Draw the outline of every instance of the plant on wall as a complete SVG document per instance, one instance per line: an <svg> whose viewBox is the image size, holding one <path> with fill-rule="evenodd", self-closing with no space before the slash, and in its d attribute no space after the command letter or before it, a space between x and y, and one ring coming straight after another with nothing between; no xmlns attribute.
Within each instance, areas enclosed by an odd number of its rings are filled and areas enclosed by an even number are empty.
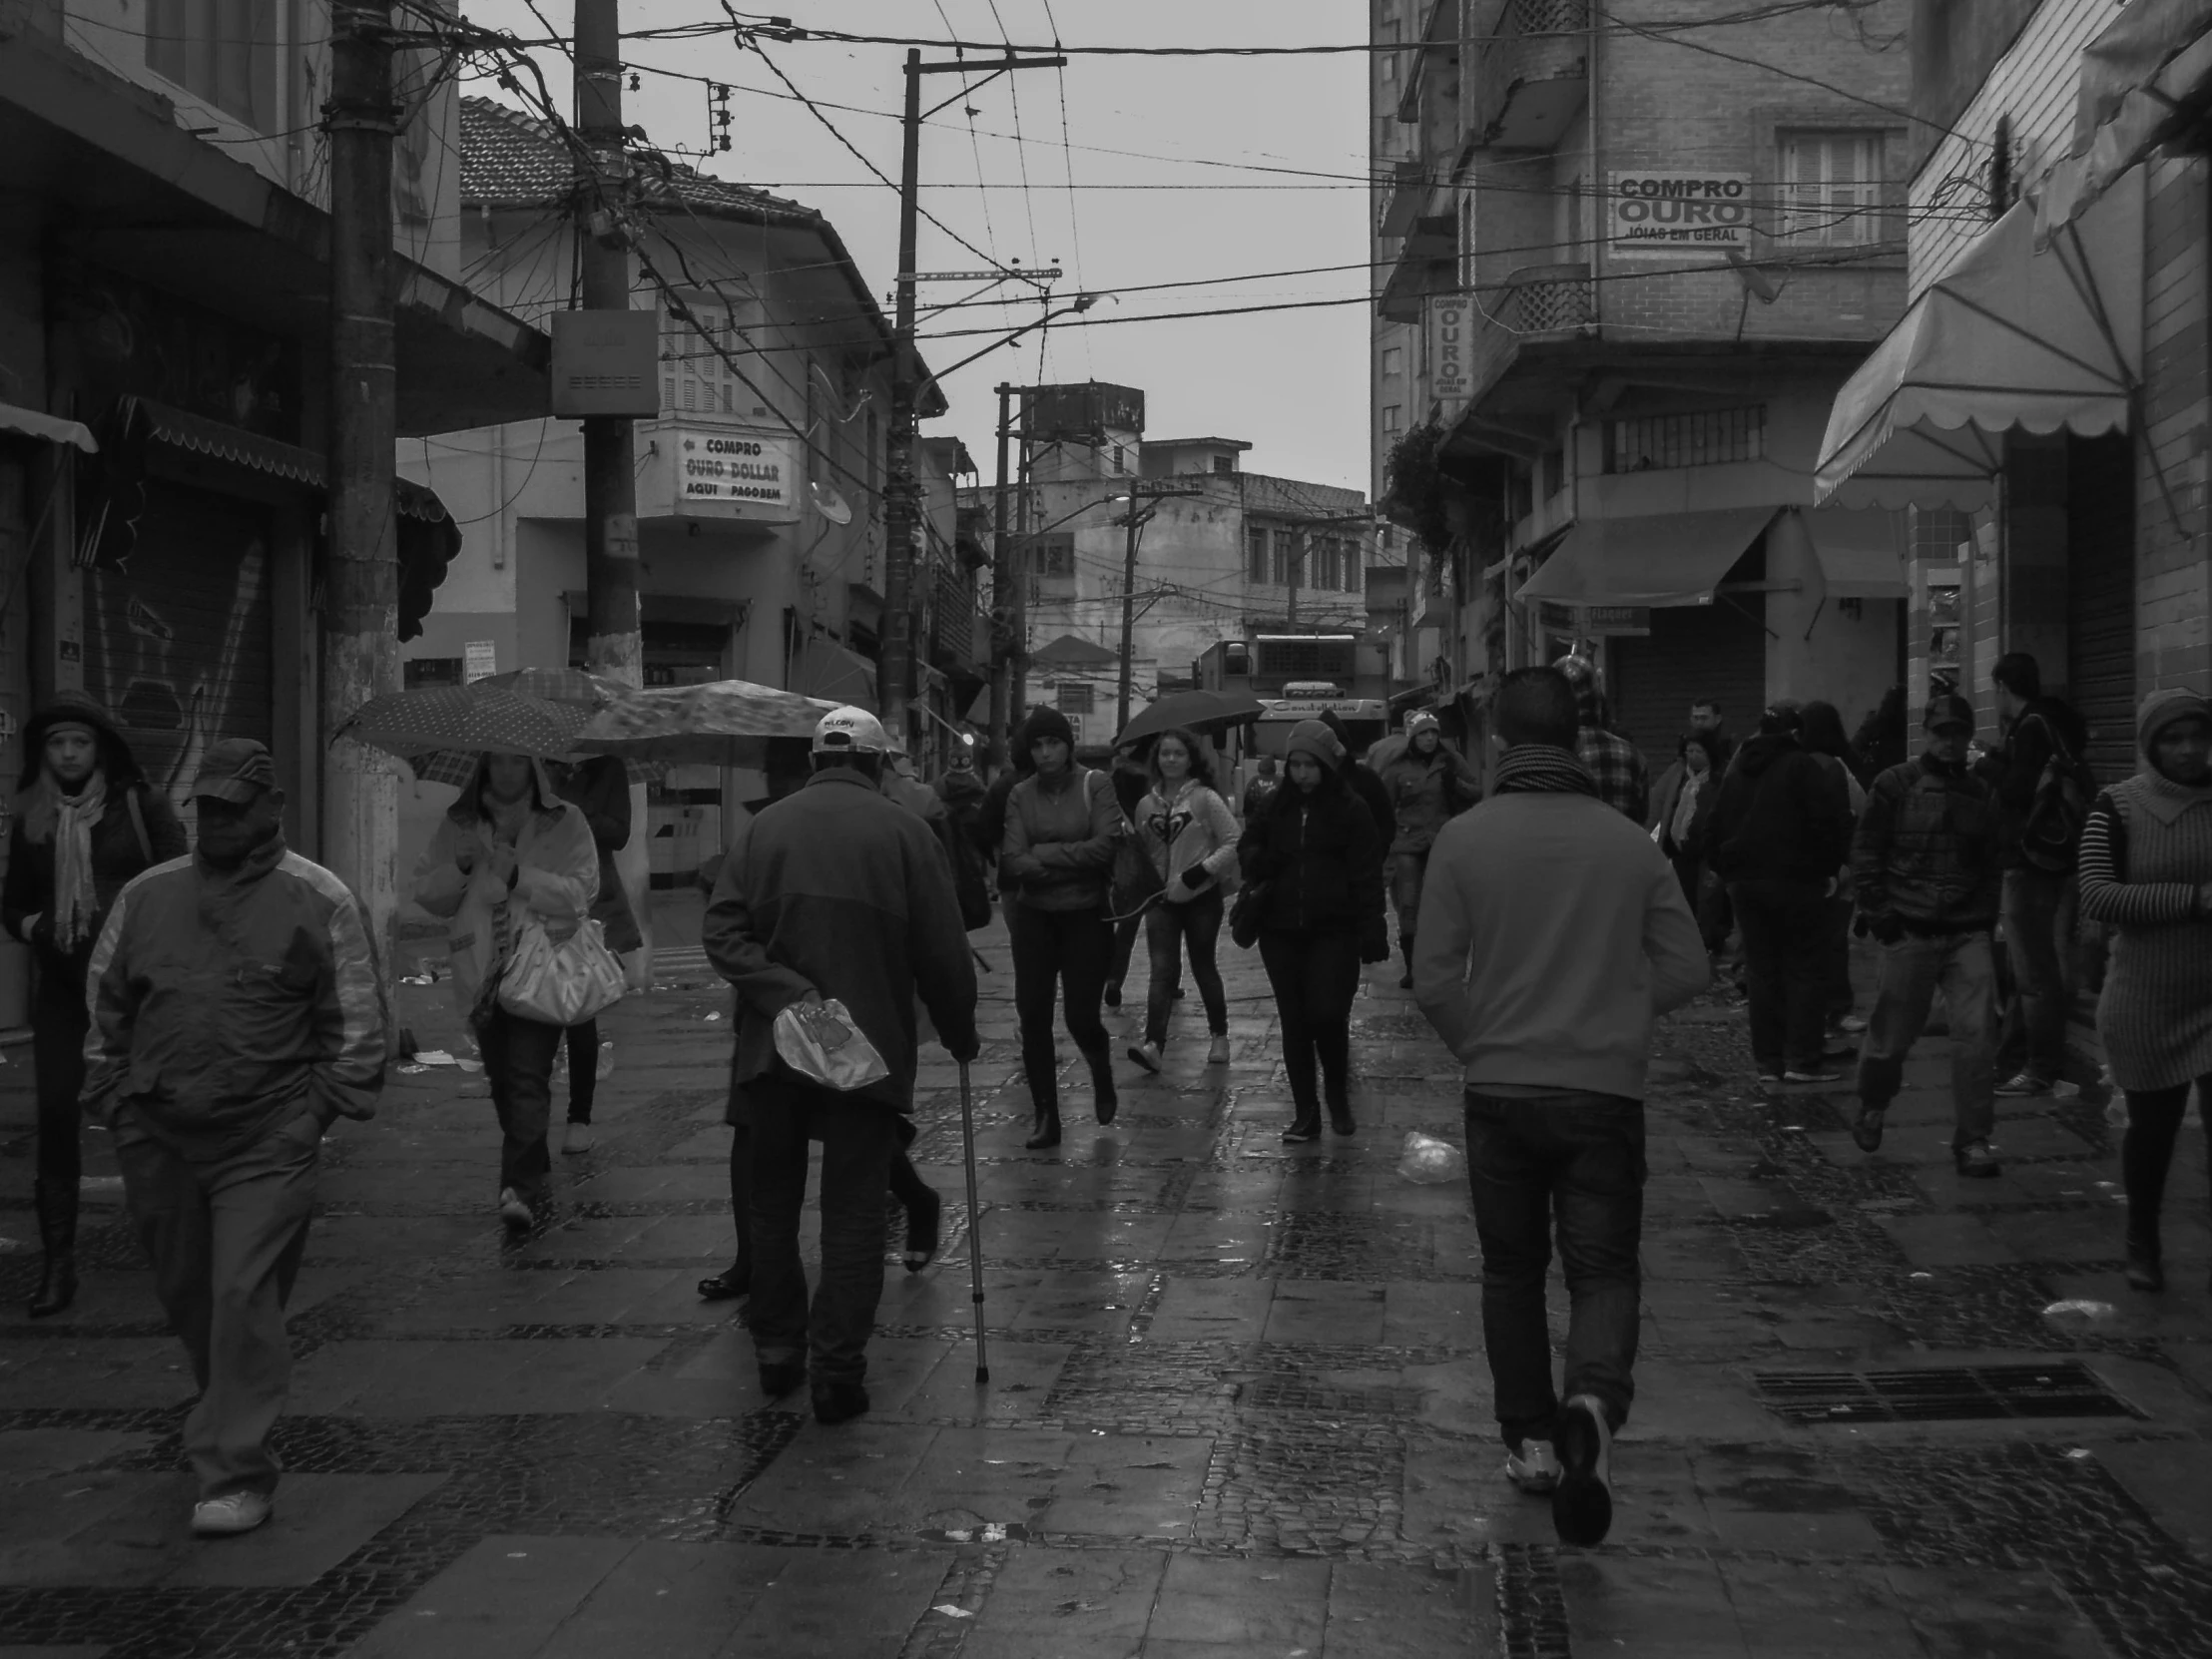
<svg viewBox="0 0 2212 1659"><path fill-rule="evenodd" d="M1411 532L1432 554L1441 555L1450 545L1454 533L1446 509L1446 498L1460 487L1444 472L1439 458L1444 431L1433 421L1406 429L1393 444L1384 465L1384 493L1379 507L1389 521Z"/></svg>

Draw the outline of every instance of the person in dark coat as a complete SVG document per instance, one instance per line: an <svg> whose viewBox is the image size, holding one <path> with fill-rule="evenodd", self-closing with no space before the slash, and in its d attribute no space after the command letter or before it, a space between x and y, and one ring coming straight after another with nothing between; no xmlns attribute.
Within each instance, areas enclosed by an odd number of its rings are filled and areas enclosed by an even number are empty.
<svg viewBox="0 0 2212 1659"><path fill-rule="evenodd" d="M75 1251L81 1174L81 1093L89 1019L86 996L88 966L106 914L124 885L145 869L188 852L186 833L170 803L150 787L105 711L82 694L66 692L28 721L23 734L26 762L19 786L0 912L9 931L29 946L33 976L30 1007L37 1106L35 1204L44 1255L39 1284L27 1310L33 1319L58 1315L72 1305L76 1289Z"/></svg>
<svg viewBox="0 0 2212 1659"><path fill-rule="evenodd" d="M1010 764L1001 768L986 789L976 828L984 842L986 867L991 871L994 893L1003 906L1011 907L1016 895L996 882L999 851L1003 838L1008 802L1015 787L1034 773L1034 762L1021 746L1017 727ZM1010 907L1006 912L1009 927L1012 919Z"/></svg>
<svg viewBox="0 0 2212 1659"><path fill-rule="evenodd" d="M1434 713L1418 711L1407 720L1405 747L1385 765L1377 785L1395 830L1386 845L1391 897L1398 921L1398 941L1405 965L1399 988L1411 989L1416 917L1430 848L1443 826L1482 799L1480 775L1443 739L1441 726ZM1369 770L1356 762L1350 780L1377 817L1379 831L1384 820L1360 784L1360 774Z"/></svg>
<svg viewBox="0 0 2212 1659"><path fill-rule="evenodd" d="M619 956L641 949L644 941L613 856L627 844L632 832L632 793L625 764L614 756L596 756L571 765L550 767L559 797L584 813L598 856L599 884L589 917L601 923L606 946ZM595 1144L591 1121L601 1049L596 1017L567 1028L565 1037L570 1096L561 1150L565 1155L586 1152Z"/></svg>
<svg viewBox="0 0 2212 1659"><path fill-rule="evenodd" d="M1140 809L1151 788L1150 765L1151 740L1143 740L1117 751L1111 777L1115 799L1130 830L1134 831ZM1113 953L1101 1000L1107 1008L1121 1007L1125 983L1133 957L1135 941L1147 922L1144 911L1114 921ZM1173 987L1175 997L1181 994L1179 961Z"/></svg>
<svg viewBox="0 0 2212 1659"><path fill-rule="evenodd" d="M709 961L737 990L740 1010L732 1076L752 1134L753 1301L749 1315L764 1391L779 1397L809 1379L817 1420L835 1424L867 1410L865 1350L882 1288L882 1203L899 1117L911 1115L918 1054L917 1001L953 1059L966 1063L977 1054L975 971L945 859L927 826L879 793L879 770L890 745L878 719L848 706L825 716L815 736L816 774L806 788L760 815L742 830L723 866L702 932ZM887 1075L851 1091L830 1090L792 1068L779 1053L777 1019L795 1003L838 1001L883 1062ZM822 1143L822 1281L810 1307L798 1241L812 1139Z"/></svg>
<svg viewBox="0 0 2212 1659"><path fill-rule="evenodd" d="M1319 1139L1321 1095L1325 1091L1333 1128L1342 1136L1357 1132L1349 1095L1350 1018L1363 964L1388 958L1380 836L1372 817L1344 780L1347 753L1326 724L1317 720L1300 723L1289 740L1287 787L1263 816L1247 825L1237 846L1244 880L1267 885L1261 908L1260 949L1282 1020L1285 1058L1295 1117L1281 1138L1288 1145ZM1315 1087L1318 1058L1323 1088Z"/></svg>
<svg viewBox="0 0 2212 1659"><path fill-rule="evenodd" d="M984 829L984 806L988 792L975 771L971 742L964 740L953 751L946 771L937 778L932 787L945 806L953 824L965 841L987 866L995 857L995 844L987 839Z"/></svg>

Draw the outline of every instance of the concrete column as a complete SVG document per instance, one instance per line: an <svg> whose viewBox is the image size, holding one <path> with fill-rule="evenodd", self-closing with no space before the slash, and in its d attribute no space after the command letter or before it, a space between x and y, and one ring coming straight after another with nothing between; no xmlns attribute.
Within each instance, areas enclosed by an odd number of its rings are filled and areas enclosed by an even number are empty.
<svg viewBox="0 0 2212 1659"><path fill-rule="evenodd" d="M1765 579L1772 585L1765 596L1765 623L1768 630L1766 675L1768 701L1787 697L1807 701L1832 697L1823 680L1813 638L1826 611L1827 583L1802 512L1780 512L1766 534Z"/></svg>

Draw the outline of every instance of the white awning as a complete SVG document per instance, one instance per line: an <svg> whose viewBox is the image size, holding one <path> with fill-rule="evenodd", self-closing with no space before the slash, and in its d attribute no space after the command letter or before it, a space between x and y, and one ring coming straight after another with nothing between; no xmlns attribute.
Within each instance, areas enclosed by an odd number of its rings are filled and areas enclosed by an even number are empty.
<svg viewBox="0 0 2212 1659"><path fill-rule="evenodd" d="M1827 596L1837 599L1905 599L1911 591L1904 567L1901 515L1892 510L1823 507L1805 513L1805 523L1826 583Z"/></svg>
<svg viewBox="0 0 2212 1659"><path fill-rule="evenodd" d="M2093 436L2127 428L2142 357L2142 174L2137 169L2038 250L2034 245L2034 208L2019 203L1987 230L1949 273L1927 289L1839 393L1833 407L1816 475L1816 500L1848 507L1948 506L1974 510L1991 502L2008 430Z"/></svg>
<svg viewBox="0 0 2212 1659"><path fill-rule="evenodd" d="M87 453L96 453L100 447L85 424L8 403L0 403L0 432L8 432L56 443L71 445Z"/></svg>

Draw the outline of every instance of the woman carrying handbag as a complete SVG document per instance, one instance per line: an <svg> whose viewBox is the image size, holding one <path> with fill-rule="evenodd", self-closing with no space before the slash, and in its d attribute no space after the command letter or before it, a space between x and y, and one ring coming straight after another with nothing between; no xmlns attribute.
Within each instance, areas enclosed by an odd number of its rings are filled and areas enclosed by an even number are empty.
<svg viewBox="0 0 2212 1659"><path fill-rule="evenodd" d="M598 887L599 856L584 813L560 799L542 763L525 755L486 753L473 778L441 821L414 873L413 897L426 911L449 919L448 946L456 997L476 1036L503 1135L498 1212L510 1229L528 1228L545 1200L551 1161L548 1146L552 1068L569 1024L590 1001L602 967L589 951L598 931L582 946L567 949L585 924Z"/></svg>

